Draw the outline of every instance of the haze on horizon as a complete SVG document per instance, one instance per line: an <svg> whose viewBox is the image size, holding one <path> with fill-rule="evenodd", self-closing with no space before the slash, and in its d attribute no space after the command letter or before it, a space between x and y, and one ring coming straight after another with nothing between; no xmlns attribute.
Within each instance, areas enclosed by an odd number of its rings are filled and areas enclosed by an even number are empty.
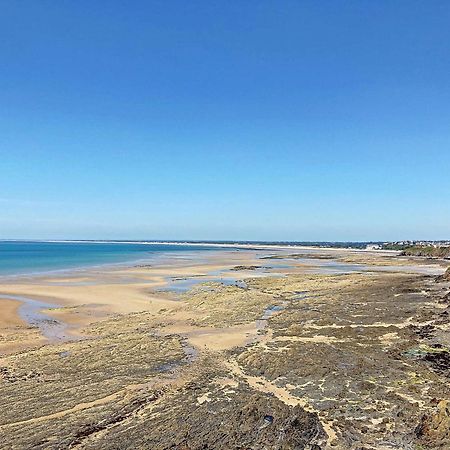
<svg viewBox="0 0 450 450"><path fill-rule="evenodd" d="M206 1L66 2L3 2L0 20L0 239L15 238L54 239L159 239L340 241L416 239L450 239L450 3L442 1L377 2L251 1L243 2Z"/></svg>

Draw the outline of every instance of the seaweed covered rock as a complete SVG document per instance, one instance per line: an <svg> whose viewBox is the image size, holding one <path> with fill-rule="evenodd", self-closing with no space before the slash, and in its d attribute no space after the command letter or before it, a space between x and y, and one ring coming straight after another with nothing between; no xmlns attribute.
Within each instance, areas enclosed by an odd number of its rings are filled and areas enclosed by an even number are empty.
<svg viewBox="0 0 450 450"><path fill-rule="evenodd" d="M140 412L139 419L135 419L131 428L118 426L110 429L108 434L100 436L98 440L91 443L85 442L85 450L108 449L129 449L133 448L148 449L224 450L235 449L320 450L327 437L317 415L306 411L300 406L288 406L274 396L255 392L243 384L223 390L212 383L208 385L206 396L203 383L191 383L178 392L164 398L152 408L144 409Z"/></svg>

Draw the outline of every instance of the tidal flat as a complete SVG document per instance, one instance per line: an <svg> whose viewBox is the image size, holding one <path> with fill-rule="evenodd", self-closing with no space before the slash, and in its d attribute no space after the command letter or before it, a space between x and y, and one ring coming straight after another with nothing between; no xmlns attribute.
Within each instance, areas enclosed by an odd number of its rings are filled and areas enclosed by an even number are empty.
<svg viewBox="0 0 450 450"><path fill-rule="evenodd" d="M267 248L218 251L199 258L175 260L149 266L89 269L63 275L5 278L0 282L0 449L171 449L175 450L226 449L351 449L449 449L450 441L450 281L443 276L449 261L427 261L417 257L400 257L394 252L361 252L346 250L299 251ZM42 306L30 321L21 312L23 297ZM65 333L51 333L52 327Z"/></svg>

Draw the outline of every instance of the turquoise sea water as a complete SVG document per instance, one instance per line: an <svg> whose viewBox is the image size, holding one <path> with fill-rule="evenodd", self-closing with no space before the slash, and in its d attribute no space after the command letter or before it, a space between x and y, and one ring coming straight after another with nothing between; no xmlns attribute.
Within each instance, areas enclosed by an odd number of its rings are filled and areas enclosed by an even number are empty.
<svg viewBox="0 0 450 450"><path fill-rule="evenodd" d="M179 254L195 251L204 251L217 250L217 247L213 247L190 245L175 245L131 243L87 242L48 242L0 241L0 275L14 275L45 272L80 268L108 264L130 263L136 261L151 261L166 253Z"/></svg>

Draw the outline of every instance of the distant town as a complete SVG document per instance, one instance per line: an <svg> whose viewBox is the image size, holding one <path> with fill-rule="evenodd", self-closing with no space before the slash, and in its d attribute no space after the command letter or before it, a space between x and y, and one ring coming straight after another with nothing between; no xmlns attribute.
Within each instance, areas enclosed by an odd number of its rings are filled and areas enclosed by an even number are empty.
<svg viewBox="0 0 450 450"><path fill-rule="evenodd" d="M386 242L381 244L377 244L379 249L384 249L403 250L407 248L414 247L422 247L443 248L450 247L450 240L431 241L423 240L418 241L412 240L407 240L405 241ZM370 244L367 245L370 246Z"/></svg>

